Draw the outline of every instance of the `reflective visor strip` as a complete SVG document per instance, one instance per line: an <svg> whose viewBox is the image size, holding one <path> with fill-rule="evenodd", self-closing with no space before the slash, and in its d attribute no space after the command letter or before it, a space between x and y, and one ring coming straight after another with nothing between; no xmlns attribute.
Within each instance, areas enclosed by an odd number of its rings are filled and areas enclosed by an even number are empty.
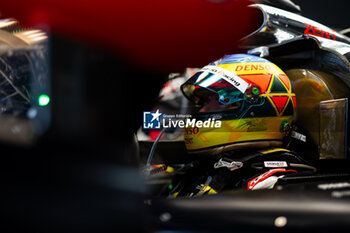
<svg viewBox="0 0 350 233"><path fill-rule="evenodd" d="M211 65L209 65L204 67L199 71L202 72L207 72L212 73L216 75L218 75L233 86L234 87L240 91L240 92L245 93L246 89L247 89L249 84L244 80L238 76L233 72L232 72L220 67ZM216 81L218 80L214 80L212 81Z"/></svg>

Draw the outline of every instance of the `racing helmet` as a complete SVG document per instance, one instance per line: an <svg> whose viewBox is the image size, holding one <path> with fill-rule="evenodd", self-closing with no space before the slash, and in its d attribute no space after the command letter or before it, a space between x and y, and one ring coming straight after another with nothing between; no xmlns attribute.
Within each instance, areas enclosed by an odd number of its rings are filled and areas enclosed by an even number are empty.
<svg viewBox="0 0 350 233"><path fill-rule="evenodd" d="M288 128L292 123L296 107L296 100L295 95L292 91L290 81L286 74L278 67L266 59L251 55L243 54L232 54L224 57L204 67L196 73L181 86L182 93L198 107L196 113L191 115L191 120L216 123L206 125L210 127L203 127L205 124L186 124L184 137L187 150L191 153L204 153L214 155L230 150L246 148L259 148L280 146ZM221 124L216 124L219 120Z"/></svg>

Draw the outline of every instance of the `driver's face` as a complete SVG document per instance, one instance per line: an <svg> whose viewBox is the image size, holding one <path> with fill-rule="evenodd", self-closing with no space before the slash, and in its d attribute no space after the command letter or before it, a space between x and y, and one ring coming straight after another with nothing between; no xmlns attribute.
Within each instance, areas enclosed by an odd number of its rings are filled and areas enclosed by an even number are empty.
<svg viewBox="0 0 350 233"><path fill-rule="evenodd" d="M235 108L237 108L237 105L233 106L232 104L226 105L219 102L219 96L216 94L213 94L209 95L206 103L200 108L199 112L212 112L224 110Z"/></svg>

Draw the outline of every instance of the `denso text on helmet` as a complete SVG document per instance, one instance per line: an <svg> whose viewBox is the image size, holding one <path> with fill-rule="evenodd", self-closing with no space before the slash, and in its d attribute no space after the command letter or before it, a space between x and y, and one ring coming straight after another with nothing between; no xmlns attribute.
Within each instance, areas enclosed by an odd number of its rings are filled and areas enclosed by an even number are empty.
<svg viewBox="0 0 350 233"><path fill-rule="evenodd" d="M272 70L272 67L268 64L248 64L244 65L240 65L236 66L235 72L236 71L242 71L242 70L246 71L263 70Z"/></svg>

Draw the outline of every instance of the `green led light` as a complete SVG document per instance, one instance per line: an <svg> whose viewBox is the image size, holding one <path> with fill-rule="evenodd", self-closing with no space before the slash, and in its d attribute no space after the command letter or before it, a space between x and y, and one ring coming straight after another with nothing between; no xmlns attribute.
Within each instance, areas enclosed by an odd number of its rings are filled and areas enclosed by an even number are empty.
<svg viewBox="0 0 350 233"><path fill-rule="evenodd" d="M253 87L252 90L252 94L255 95L259 95L260 93L260 92L259 88L255 87Z"/></svg>
<svg viewBox="0 0 350 233"><path fill-rule="evenodd" d="M38 98L38 102L39 106L44 106L48 105L50 101L50 97L48 95L44 94L40 95Z"/></svg>
<svg viewBox="0 0 350 233"><path fill-rule="evenodd" d="M173 189L173 185L171 183L168 187L170 190Z"/></svg>

